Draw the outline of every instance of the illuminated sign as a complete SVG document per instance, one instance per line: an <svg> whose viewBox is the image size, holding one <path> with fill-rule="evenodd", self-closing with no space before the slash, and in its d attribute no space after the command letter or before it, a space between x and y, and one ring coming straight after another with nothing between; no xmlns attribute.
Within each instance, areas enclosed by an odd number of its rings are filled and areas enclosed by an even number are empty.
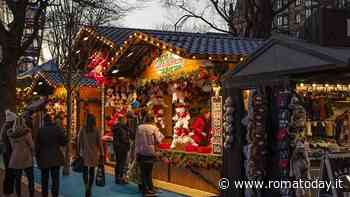
<svg viewBox="0 0 350 197"><path fill-rule="evenodd" d="M158 58L157 59L155 63L155 67L158 73L164 75L173 73L176 71L180 70L183 66L184 62L183 58L169 52L167 52L163 54Z"/></svg>

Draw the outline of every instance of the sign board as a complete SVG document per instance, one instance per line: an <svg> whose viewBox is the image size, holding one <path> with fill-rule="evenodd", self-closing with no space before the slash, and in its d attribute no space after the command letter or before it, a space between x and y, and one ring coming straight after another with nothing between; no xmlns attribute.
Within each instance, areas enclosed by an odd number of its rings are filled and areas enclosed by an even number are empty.
<svg viewBox="0 0 350 197"><path fill-rule="evenodd" d="M319 189L317 197L350 197L350 155L349 153L334 153L330 154L326 153L326 155L322 158L320 170L321 170L320 176L320 180L323 181L331 182L332 186L330 190L324 189ZM341 180L341 182L338 181Z"/></svg>
<svg viewBox="0 0 350 197"><path fill-rule="evenodd" d="M175 78L189 74L199 70L201 66L208 67L213 66L213 65L210 61L189 59L183 58L173 53L169 52L163 52L159 57L155 58L152 62L145 70L141 77L142 79L149 80L159 80L165 77Z"/></svg>
<svg viewBox="0 0 350 197"><path fill-rule="evenodd" d="M216 96L218 97L212 97L211 100L211 125L213 138L212 139L213 153L216 154L222 154L223 150L222 151L223 144L222 146L223 140L223 115L222 106L223 108L222 101L222 97L220 96Z"/></svg>
<svg viewBox="0 0 350 197"><path fill-rule="evenodd" d="M183 58L169 52L165 52L167 53L163 53L160 57L155 60L155 67L157 71L158 74L162 75L166 74L165 75L173 73L178 70L182 68L183 66L184 61Z"/></svg>

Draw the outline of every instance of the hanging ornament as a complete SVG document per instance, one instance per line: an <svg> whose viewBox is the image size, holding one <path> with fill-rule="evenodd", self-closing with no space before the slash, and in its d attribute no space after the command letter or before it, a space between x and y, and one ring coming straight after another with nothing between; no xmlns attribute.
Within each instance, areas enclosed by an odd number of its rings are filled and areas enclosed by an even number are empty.
<svg viewBox="0 0 350 197"><path fill-rule="evenodd" d="M223 128L225 133L224 134L224 148L228 149L231 148L234 141L234 114L235 110L233 106L233 102L231 97L227 97L224 104L224 117Z"/></svg>

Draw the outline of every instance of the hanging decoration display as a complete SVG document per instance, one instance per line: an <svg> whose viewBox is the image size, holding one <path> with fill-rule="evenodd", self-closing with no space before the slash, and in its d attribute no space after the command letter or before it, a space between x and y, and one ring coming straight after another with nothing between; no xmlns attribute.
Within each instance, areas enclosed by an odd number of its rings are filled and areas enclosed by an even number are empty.
<svg viewBox="0 0 350 197"><path fill-rule="evenodd" d="M101 84L105 83L104 71L106 70L109 64L109 60L107 56L101 52L95 52L89 59L89 64L88 62L87 68L89 69L89 73L85 75L87 76L86 77L92 78L96 80L97 84L101 85Z"/></svg>
<svg viewBox="0 0 350 197"><path fill-rule="evenodd" d="M45 109L46 107L46 113L59 125L63 128L67 128L65 127L67 126L65 122L67 114L67 110L66 101L61 99L54 98L50 98L47 103Z"/></svg>
<svg viewBox="0 0 350 197"><path fill-rule="evenodd" d="M232 97L228 97L225 99L224 108L224 120L223 124L224 134L224 148L229 149L232 147L234 140L234 127L235 129L234 114L235 110L233 106L233 102Z"/></svg>
<svg viewBox="0 0 350 197"><path fill-rule="evenodd" d="M305 144L306 128L306 111L302 105L300 104L299 99L295 96L293 96L289 105L290 110L292 110L289 127L291 144L291 150L292 154L290 158L290 170L289 175L292 179L297 180L302 180L306 181L311 179L310 170L311 170L309 156L308 157L307 145ZM304 188L297 188L295 191L295 196L300 197L310 197L311 193L310 189Z"/></svg>
<svg viewBox="0 0 350 197"><path fill-rule="evenodd" d="M250 132L251 144L250 156L248 160L248 180L261 180L265 177L266 173L266 152L267 154L266 145L266 124L267 112L266 99L262 92L258 91L256 95L253 96L253 116L251 128Z"/></svg>
<svg viewBox="0 0 350 197"><path fill-rule="evenodd" d="M160 86L155 86L149 90L150 100L147 104L148 107L151 108L154 116L154 122L158 125L163 129L165 128L164 115L164 108L169 107L165 104L164 99L165 92L164 94L164 92Z"/></svg>
<svg viewBox="0 0 350 197"><path fill-rule="evenodd" d="M286 89L278 89L275 93L277 113L278 119L278 129L275 138L276 136L278 154L279 158L278 159L278 163L280 179L285 181L289 180L289 161L290 157L289 152L290 152L289 145L290 144L289 137L289 130L288 130L290 114L289 113L289 106L288 106L291 95L290 91ZM280 188L280 195L286 197L291 196L290 189L286 188Z"/></svg>

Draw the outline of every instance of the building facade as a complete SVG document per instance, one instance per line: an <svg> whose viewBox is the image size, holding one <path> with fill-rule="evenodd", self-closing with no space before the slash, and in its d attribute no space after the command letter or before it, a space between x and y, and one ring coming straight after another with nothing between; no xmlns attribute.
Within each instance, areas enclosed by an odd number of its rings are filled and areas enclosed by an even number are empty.
<svg viewBox="0 0 350 197"><path fill-rule="evenodd" d="M281 33L285 33L298 38L302 38L302 33L304 29L304 25L308 18L314 14L320 7L333 8L350 8L350 0L295 0L287 9L280 13L276 15L273 22L274 30ZM287 4L289 0L275 0L273 5L276 11Z"/></svg>
<svg viewBox="0 0 350 197"><path fill-rule="evenodd" d="M304 25L308 18L317 12L320 7L333 8L350 8L350 0L296 0L290 4L288 8L279 13L274 17L273 26L273 30L277 32L282 33L288 34L294 37L303 38ZM233 15L233 24L239 35L244 35L245 27L246 25L244 16L247 4L245 0L238 0ZM273 9L278 10L286 6L290 0L273 0Z"/></svg>
<svg viewBox="0 0 350 197"><path fill-rule="evenodd" d="M33 42L25 51L24 55L20 59L18 63L18 73L21 73L31 69L34 66L38 64L41 51L41 49L45 19L45 14L40 17L38 25L39 25L39 29L38 34L36 38L34 38ZM34 17L39 5L33 5L28 5L25 18L25 22L24 33L22 41L23 42L29 38L34 31L35 25ZM5 24L10 24L8 23L14 19L8 8L5 1L0 1L0 17L1 21Z"/></svg>

